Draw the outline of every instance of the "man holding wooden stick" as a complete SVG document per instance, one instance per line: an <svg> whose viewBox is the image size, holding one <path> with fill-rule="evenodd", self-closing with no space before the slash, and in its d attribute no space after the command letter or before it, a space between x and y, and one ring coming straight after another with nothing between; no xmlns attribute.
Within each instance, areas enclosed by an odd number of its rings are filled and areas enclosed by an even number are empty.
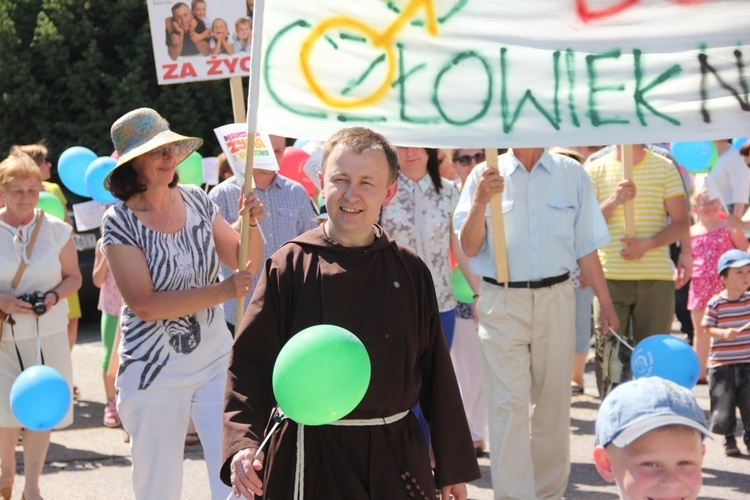
<svg viewBox="0 0 750 500"><path fill-rule="evenodd" d="M570 470L569 447L570 378L575 342L575 297L568 275L577 262L602 304L600 322L606 328L619 326L608 292L596 250L610 239L588 176L578 162L539 148L515 148L500 157L498 170L483 164L476 167L467 179L454 216L454 225L464 251L471 258L471 270L482 277L477 308L483 355L483 379L489 414L493 487L496 498L561 498L565 490ZM509 281L500 278L495 261L497 237L489 230L491 218L503 216ZM491 213L490 202L493 196L502 196L502 214Z"/></svg>
<svg viewBox="0 0 750 500"><path fill-rule="evenodd" d="M669 332L674 314L674 274L669 254L669 245L687 235L690 227L684 188L677 169L666 158L647 150L641 144L632 146L632 176L623 179L623 151L629 148L617 148L586 166L613 240L598 250L608 287L621 325L616 334L628 339L630 329L635 343L652 335ZM605 343L611 340L597 335L596 373L600 397L604 397L614 385L620 382L615 371L611 371L604 354ZM692 254L689 246L683 246L677 268L692 269ZM633 223L627 223L625 208L629 202L633 204ZM599 303L595 300L594 307L596 312Z"/></svg>

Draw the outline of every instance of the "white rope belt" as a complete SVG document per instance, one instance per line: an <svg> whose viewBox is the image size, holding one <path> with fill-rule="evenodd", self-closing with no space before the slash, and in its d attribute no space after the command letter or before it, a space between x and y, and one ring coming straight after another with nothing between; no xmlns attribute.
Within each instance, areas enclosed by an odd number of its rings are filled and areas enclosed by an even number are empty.
<svg viewBox="0 0 750 500"><path fill-rule="evenodd" d="M294 492L293 499L298 500L303 500L304 484L304 424L298 424L297 435L297 450L295 476ZM344 419L332 422L326 425L341 426L350 426L354 427L365 426L377 426L390 424L400 420L406 416L410 410L407 410L387 417L366 419Z"/></svg>

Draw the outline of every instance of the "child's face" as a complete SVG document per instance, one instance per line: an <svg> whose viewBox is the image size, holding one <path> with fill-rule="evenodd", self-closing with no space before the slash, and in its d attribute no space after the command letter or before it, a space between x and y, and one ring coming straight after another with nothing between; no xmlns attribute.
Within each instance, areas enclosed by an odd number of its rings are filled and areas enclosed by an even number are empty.
<svg viewBox="0 0 750 500"><path fill-rule="evenodd" d="M237 29L238 38L241 40L249 40L251 36L251 26L247 24L240 24L238 28Z"/></svg>
<svg viewBox="0 0 750 500"><path fill-rule="evenodd" d="M721 276L720 278L724 286L728 292L740 293L746 291L750 286L750 264L737 268L729 268L726 276Z"/></svg>
<svg viewBox="0 0 750 500"><path fill-rule="evenodd" d="M222 20L217 20L212 23L212 33L214 37L219 38L228 35L228 28L225 22L221 21Z"/></svg>
<svg viewBox="0 0 750 500"><path fill-rule="evenodd" d="M707 195L701 195L693 206L694 212L699 216L715 215L719 212L720 204L719 199L710 200Z"/></svg>
<svg viewBox="0 0 750 500"><path fill-rule="evenodd" d="M206 16L206 12L207 8L206 3L202 2L198 2L193 9L193 15L198 19L204 19Z"/></svg>
<svg viewBox="0 0 750 500"><path fill-rule="evenodd" d="M697 499L702 483L701 467L705 450L698 432L663 430L656 430L648 433L625 448L618 448L611 446L606 450L599 445L595 451L595 458L597 469L605 480L617 482L622 500L672 499Z"/></svg>

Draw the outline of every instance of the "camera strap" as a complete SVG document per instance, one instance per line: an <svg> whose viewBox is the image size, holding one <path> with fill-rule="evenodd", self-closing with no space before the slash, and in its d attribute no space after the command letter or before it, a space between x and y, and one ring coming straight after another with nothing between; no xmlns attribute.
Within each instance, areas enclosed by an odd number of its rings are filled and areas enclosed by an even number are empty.
<svg viewBox="0 0 750 500"><path fill-rule="evenodd" d="M39 333L39 325L38 327L39 320L37 316L36 321L37 338L36 349L35 364L45 364L43 353L41 347L41 339ZM14 345L18 360L21 371L23 372L25 368L19 349L16 342L14 331L14 323L10 323L12 338L13 336Z"/></svg>

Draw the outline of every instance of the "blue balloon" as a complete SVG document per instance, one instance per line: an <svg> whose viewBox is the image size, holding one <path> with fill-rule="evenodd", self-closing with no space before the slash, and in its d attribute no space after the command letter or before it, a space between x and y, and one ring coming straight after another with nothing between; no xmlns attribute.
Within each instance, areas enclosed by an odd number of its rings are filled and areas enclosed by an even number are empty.
<svg viewBox="0 0 750 500"><path fill-rule="evenodd" d="M669 380L689 389L695 385L699 378L699 361L697 355L689 344L668 334L660 334L646 338L637 344L631 356L631 367L633 375L636 379L644 377L657 376Z"/></svg>
<svg viewBox="0 0 750 500"><path fill-rule="evenodd" d="M10 390L10 403L13 414L23 427L36 431L47 431L60 423L70 408L71 400L71 394L67 383L63 376L54 368L44 365L34 365L24 370L15 380Z"/></svg>
<svg viewBox="0 0 750 500"><path fill-rule="evenodd" d="M77 195L85 197L89 197L89 193L85 181L85 174L88 167L97 157L94 152L84 147L79 146L75 146L65 150L61 155L58 161L58 172L61 180L68 189Z"/></svg>
<svg viewBox="0 0 750 500"><path fill-rule="evenodd" d="M687 170L694 173L706 172L711 165L714 156L715 146L712 141L700 141L696 142L677 142L671 144L671 152L679 164Z"/></svg>
<svg viewBox="0 0 750 500"><path fill-rule="evenodd" d="M736 138L732 139L732 143L733 147L737 150L739 150L747 143L750 138L746 137L742 137L740 138Z"/></svg>
<svg viewBox="0 0 750 500"><path fill-rule="evenodd" d="M298 148L302 148L311 141L307 139L296 139L293 145L293 146Z"/></svg>
<svg viewBox="0 0 750 500"><path fill-rule="evenodd" d="M104 186L104 179L115 167L118 161L108 156L104 156L96 159L90 163L85 172L85 183L87 188L88 196L101 203L106 204L116 203L117 199Z"/></svg>

